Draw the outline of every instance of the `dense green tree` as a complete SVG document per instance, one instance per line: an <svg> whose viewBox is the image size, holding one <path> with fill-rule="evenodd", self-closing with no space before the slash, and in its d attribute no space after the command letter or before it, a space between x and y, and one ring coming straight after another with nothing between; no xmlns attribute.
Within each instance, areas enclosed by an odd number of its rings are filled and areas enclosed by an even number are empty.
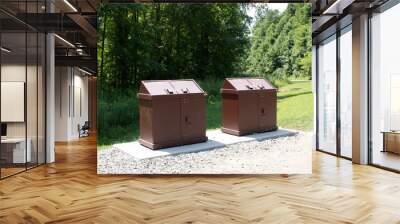
<svg viewBox="0 0 400 224"><path fill-rule="evenodd" d="M120 4L115 5L103 5L100 10L100 34L105 34L100 39L99 61L103 61L99 77L100 83L110 89L116 89L137 88L139 81L145 79L199 78L204 79L210 77L221 78L244 72L241 65L249 43L249 19L246 13L246 5L240 4Z"/></svg>
<svg viewBox="0 0 400 224"><path fill-rule="evenodd" d="M209 77L218 78L245 74L257 76L264 76L270 79L285 79L293 77L310 77L311 52L311 21L309 4L289 4L286 10L282 13L269 9L267 5L261 5L257 6L256 20L250 34L249 26L250 20L246 13L249 4L114 4L112 5L103 5L100 10L99 24L100 34L99 41L100 83L110 89L118 89L137 88L139 81L145 79L191 78L204 79Z"/></svg>
<svg viewBox="0 0 400 224"><path fill-rule="evenodd" d="M256 21L252 31L250 52L247 61L247 70L251 75L264 76L272 80L294 78L311 78L311 18L310 14L311 10L309 4L289 4L286 10L282 13L270 9L266 6L258 6L257 11Z"/></svg>

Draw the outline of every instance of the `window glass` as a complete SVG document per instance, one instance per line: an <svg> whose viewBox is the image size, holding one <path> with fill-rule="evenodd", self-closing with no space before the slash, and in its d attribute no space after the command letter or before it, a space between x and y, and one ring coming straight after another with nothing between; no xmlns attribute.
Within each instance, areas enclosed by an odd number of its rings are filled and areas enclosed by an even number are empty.
<svg viewBox="0 0 400 224"><path fill-rule="evenodd" d="M26 162L30 162L32 153L30 146L31 142L26 139L26 108L25 104L26 92L26 76L27 72L26 59L27 52L26 43L26 32L2 32L1 37L1 85L1 122L2 126L1 152L1 178L26 170Z"/></svg>
<svg viewBox="0 0 400 224"><path fill-rule="evenodd" d="M1 133L2 137L0 147L0 178L6 177L36 166L45 162L45 74L45 35L39 31L21 21L28 18L26 12L32 14L43 12L45 0L41 1L11 1L5 2L1 1L0 6L7 11L14 13L9 14L0 12L0 44L1 48L0 67L1 74L0 79L1 83L0 87L1 93L0 101L1 119ZM12 14L18 14L22 20L18 20L10 16ZM31 19L38 19L34 15Z"/></svg>
<svg viewBox="0 0 400 224"><path fill-rule="evenodd" d="M318 103L319 107L318 114L318 148L321 150L332 153L336 153L336 36L334 35L319 45L318 52Z"/></svg>
<svg viewBox="0 0 400 224"><path fill-rule="evenodd" d="M350 26L341 31L340 42L340 106L341 135L340 139L341 145L340 149L341 151L341 155L350 158L352 157L352 37L351 26Z"/></svg>
<svg viewBox="0 0 400 224"><path fill-rule="evenodd" d="M372 43L371 56L372 63L371 84L371 119L372 123L371 127L372 141L372 163L393 169L400 170L400 107L399 103L400 89L400 65L398 55L400 51L400 47L399 43L400 37L400 32L396 28L400 19L400 4L399 4L382 13L373 15L371 19Z"/></svg>

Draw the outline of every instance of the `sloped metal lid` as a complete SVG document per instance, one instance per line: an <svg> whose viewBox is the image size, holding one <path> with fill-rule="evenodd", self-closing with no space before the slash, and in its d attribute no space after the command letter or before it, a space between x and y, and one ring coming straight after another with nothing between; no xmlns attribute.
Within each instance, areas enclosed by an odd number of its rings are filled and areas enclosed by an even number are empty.
<svg viewBox="0 0 400 224"><path fill-rule="evenodd" d="M155 96L158 95L174 95L178 94L199 93L204 93L204 92L198 85L194 80L146 80L141 82L140 93L143 93Z"/></svg>
<svg viewBox="0 0 400 224"><path fill-rule="evenodd" d="M249 90L276 90L276 89L271 83L266 80L262 78L227 78L223 87L225 89L232 89L240 91Z"/></svg>
<svg viewBox="0 0 400 224"><path fill-rule="evenodd" d="M185 93L204 93L204 92L194 80L172 80L171 83L177 92L182 94Z"/></svg>
<svg viewBox="0 0 400 224"><path fill-rule="evenodd" d="M142 81L141 85L140 92L143 93L151 95L167 95L176 94L176 92L169 80L145 80L147 81Z"/></svg>
<svg viewBox="0 0 400 224"><path fill-rule="evenodd" d="M249 78L248 81L252 83L257 89L264 89L271 90L276 89L270 82L265 79L261 78Z"/></svg>
<svg viewBox="0 0 400 224"><path fill-rule="evenodd" d="M250 90L254 89L251 83L246 79L248 78L227 78L226 81L231 85L232 89L239 90Z"/></svg>

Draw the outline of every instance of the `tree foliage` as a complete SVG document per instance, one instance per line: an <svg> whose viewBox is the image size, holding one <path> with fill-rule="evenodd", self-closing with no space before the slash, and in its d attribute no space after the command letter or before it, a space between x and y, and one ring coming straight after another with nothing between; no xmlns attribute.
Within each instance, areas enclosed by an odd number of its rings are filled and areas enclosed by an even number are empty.
<svg viewBox="0 0 400 224"><path fill-rule="evenodd" d="M249 43L248 35L249 31L248 25L249 21L244 5L238 4L123 4L119 5L105 5L100 8L100 34L104 34L99 39L100 83L114 89L137 88L139 81L145 79L165 79L188 78L205 79L209 77L220 78L243 72L241 65Z"/></svg>
<svg viewBox="0 0 400 224"><path fill-rule="evenodd" d="M289 4L287 9L282 13L269 9L267 5L261 5L257 6L256 20L250 33L250 19L247 15L247 9L252 4L163 4L120 4L104 5L100 8L99 25L99 83L110 89L116 89L137 88L140 80L147 79L172 79L183 78L206 79L210 77L217 79L231 76L242 75L264 76L272 80L294 77L311 77L311 21L309 4Z"/></svg>
<svg viewBox="0 0 400 224"><path fill-rule="evenodd" d="M272 10L265 6L258 6L256 15L256 21L252 31L251 42L251 46L247 62L247 71L251 74L264 76L272 80L292 78L311 78L311 19L310 15L311 9L309 4L289 4L286 10L282 14L276 10Z"/></svg>

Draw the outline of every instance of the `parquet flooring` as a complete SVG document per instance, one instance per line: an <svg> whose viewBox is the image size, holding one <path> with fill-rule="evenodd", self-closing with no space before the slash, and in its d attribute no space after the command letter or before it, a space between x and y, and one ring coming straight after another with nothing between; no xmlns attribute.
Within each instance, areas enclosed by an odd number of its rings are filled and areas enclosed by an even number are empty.
<svg viewBox="0 0 400 224"><path fill-rule="evenodd" d="M174 223L328 223L400 223L400 175L368 166L351 165L351 162L318 152L313 153L313 175L217 176L100 176L96 174L96 139L92 137L67 144L57 144L56 163L40 167L7 179L0 181L0 223Z"/></svg>
<svg viewBox="0 0 400 224"><path fill-rule="evenodd" d="M5 167L1 168L1 173L2 177L5 177L10 176L17 173L24 171L25 171L25 167L21 168L18 167L18 168L13 167L9 168L11 167L3 168Z"/></svg>

